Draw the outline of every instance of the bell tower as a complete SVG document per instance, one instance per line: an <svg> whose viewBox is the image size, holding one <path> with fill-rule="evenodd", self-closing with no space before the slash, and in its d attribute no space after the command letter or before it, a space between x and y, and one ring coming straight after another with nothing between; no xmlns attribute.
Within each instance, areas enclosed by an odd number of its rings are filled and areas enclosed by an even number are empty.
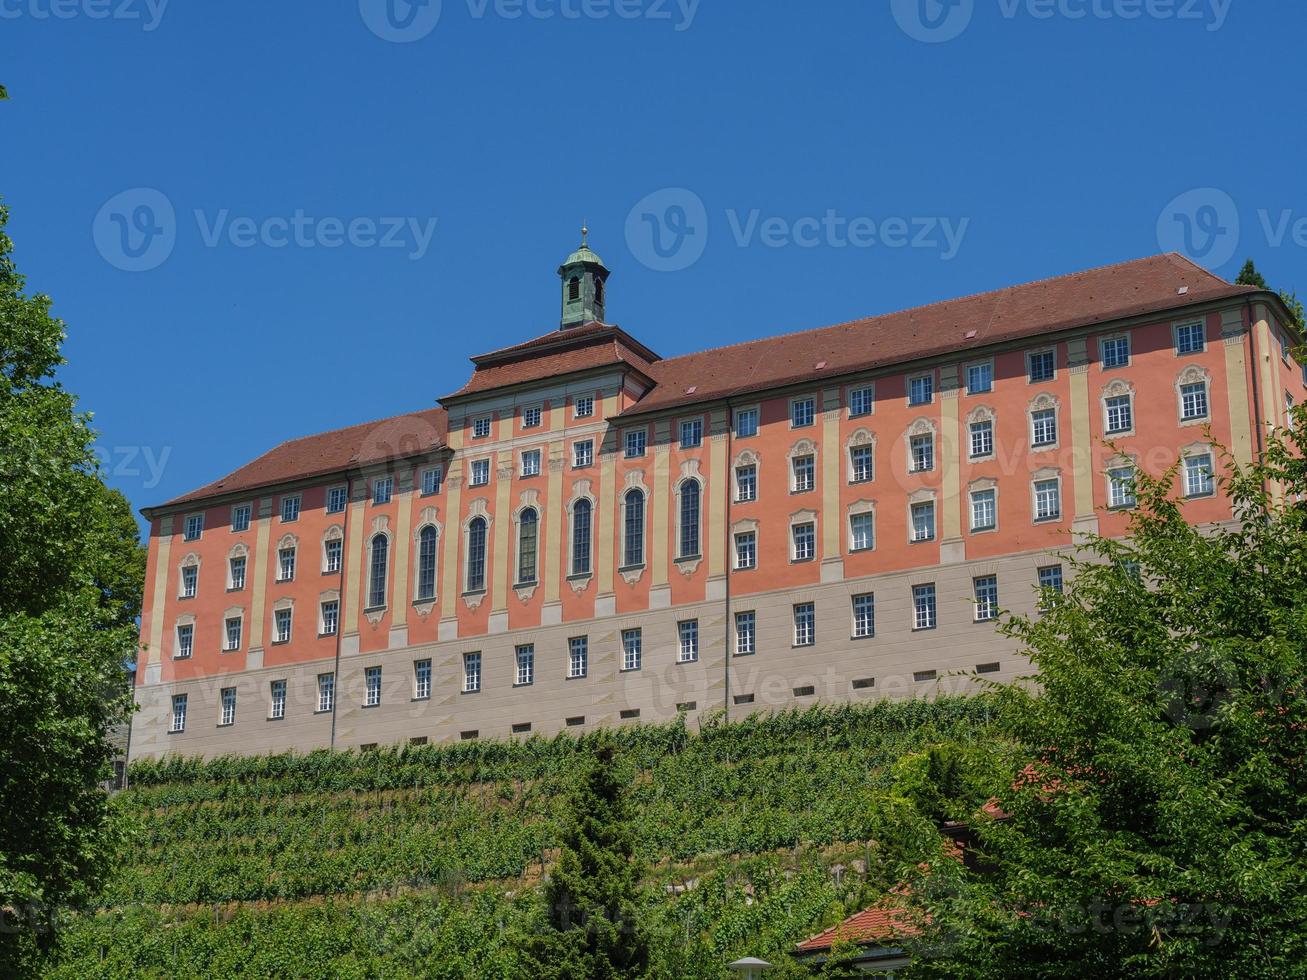
<svg viewBox="0 0 1307 980"><path fill-rule="evenodd" d="M566 330L593 321L604 322L606 291L606 283L609 272L598 255L590 249L587 243L588 228L583 227L581 246L570 255L560 267L558 273L562 282L562 306L561 329Z"/></svg>

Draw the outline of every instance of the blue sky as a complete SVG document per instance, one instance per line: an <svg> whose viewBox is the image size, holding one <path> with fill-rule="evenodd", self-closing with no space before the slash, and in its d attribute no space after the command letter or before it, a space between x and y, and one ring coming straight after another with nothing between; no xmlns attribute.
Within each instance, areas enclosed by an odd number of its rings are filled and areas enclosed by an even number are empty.
<svg viewBox="0 0 1307 980"><path fill-rule="evenodd" d="M611 268L608 315L665 355L882 312L1180 247L1230 277L1251 254L1274 285L1307 289L1300 68L1279 39L1303 34L1304 5L1222 0L790 0L494 0L186 3L181 0L0 0L0 76L12 99L0 105L0 183L21 268L70 326L64 381L94 414L109 478L137 507L162 501L227 472L283 439L426 407L466 379L469 355L534 336L558 325L557 267L589 220L592 244Z"/></svg>

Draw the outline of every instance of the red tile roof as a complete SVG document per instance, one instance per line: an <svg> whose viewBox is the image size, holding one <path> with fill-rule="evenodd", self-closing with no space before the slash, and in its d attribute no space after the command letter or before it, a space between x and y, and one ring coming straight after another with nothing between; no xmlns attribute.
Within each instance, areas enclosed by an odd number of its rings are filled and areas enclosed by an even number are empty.
<svg viewBox="0 0 1307 980"><path fill-rule="evenodd" d="M895 939L920 935L920 929L912 922L907 909L894 903L892 899L885 899L876 905L855 914L838 924L796 945L799 953L812 953L830 950L836 942L844 941L863 944L884 943Z"/></svg>

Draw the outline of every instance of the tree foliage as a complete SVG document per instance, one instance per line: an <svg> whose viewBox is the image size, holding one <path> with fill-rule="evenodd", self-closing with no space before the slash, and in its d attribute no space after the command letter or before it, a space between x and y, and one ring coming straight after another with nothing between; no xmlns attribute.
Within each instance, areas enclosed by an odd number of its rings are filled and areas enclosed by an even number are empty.
<svg viewBox="0 0 1307 980"><path fill-rule="evenodd" d="M1307 329L1307 313L1302 302L1293 291L1280 290L1278 295L1285 306L1293 322L1301 334ZM1257 270L1254 260L1249 257L1236 280L1236 284L1253 286L1263 289L1270 289L1263 275Z"/></svg>

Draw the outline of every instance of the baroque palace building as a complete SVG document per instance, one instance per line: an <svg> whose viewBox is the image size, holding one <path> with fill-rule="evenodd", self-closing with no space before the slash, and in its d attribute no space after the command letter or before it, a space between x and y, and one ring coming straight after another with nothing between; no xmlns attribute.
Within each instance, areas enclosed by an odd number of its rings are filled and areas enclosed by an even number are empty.
<svg viewBox="0 0 1307 980"><path fill-rule="evenodd" d="M151 526L131 756L241 753L546 734L724 711L730 716L849 699L923 697L1020 676L1028 664L993 624L998 609L1033 612L1044 589L1060 589L1074 531L1123 532L1135 468L1174 477L1195 524L1230 520L1230 502L1213 489L1220 448L1247 462L1305 389L1288 314L1274 293L1228 283L1173 253L900 312L666 359L604 317L608 269L585 243L562 264L562 328L515 346L474 357L470 380L431 409L283 443L230 475L145 512Z"/></svg>

